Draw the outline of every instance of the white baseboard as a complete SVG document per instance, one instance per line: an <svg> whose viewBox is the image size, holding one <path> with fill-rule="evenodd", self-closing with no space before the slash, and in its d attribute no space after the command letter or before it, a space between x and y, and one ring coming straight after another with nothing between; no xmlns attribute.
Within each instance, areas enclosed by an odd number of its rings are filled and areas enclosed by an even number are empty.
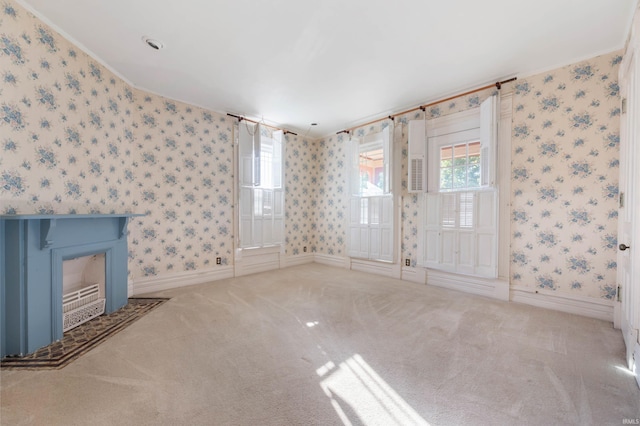
<svg viewBox="0 0 640 426"><path fill-rule="evenodd" d="M601 299L583 297L542 290L537 290L525 287L516 286L512 286L510 292L512 301L531 305L590 317L612 322L614 321L614 302Z"/></svg>
<svg viewBox="0 0 640 426"><path fill-rule="evenodd" d="M264 253L255 251L254 253L244 253L241 258L236 259L235 266L235 275L236 277L279 269L280 267L280 256L279 252Z"/></svg>
<svg viewBox="0 0 640 426"><path fill-rule="evenodd" d="M401 274L401 279L407 281L414 282L420 284L426 284L426 272L424 268L418 267L408 267L404 266L406 267L402 267Z"/></svg>
<svg viewBox="0 0 640 426"><path fill-rule="evenodd" d="M361 259L351 259L351 270L353 270L375 274L400 279L402 274L400 265L387 262L380 262L372 261Z"/></svg>
<svg viewBox="0 0 640 426"><path fill-rule="evenodd" d="M350 265L350 258L341 256L330 255L315 253L314 256L314 262L330 266L338 267L342 268L349 269Z"/></svg>
<svg viewBox="0 0 640 426"><path fill-rule="evenodd" d="M429 269L426 269L426 281L427 285L431 285L493 298L508 301L508 292L509 284L506 280L483 278L463 275Z"/></svg>
<svg viewBox="0 0 640 426"><path fill-rule="evenodd" d="M212 268L204 270L188 271L145 278L136 279L132 283L130 294L135 296L147 293L165 290L209 282L233 277L233 266L219 266L221 267Z"/></svg>
<svg viewBox="0 0 640 426"><path fill-rule="evenodd" d="M290 267L304 264L313 263L314 261L314 254L310 253L303 253L303 254L288 256L280 256L280 268Z"/></svg>

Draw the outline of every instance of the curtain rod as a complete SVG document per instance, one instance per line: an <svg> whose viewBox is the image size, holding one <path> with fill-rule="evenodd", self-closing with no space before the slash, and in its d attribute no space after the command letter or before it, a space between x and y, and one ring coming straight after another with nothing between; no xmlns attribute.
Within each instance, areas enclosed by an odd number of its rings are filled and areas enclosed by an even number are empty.
<svg viewBox="0 0 640 426"><path fill-rule="evenodd" d="M266 126L277 130L282 130L286 136L286 134L291 134L297 136L297 133L292 132L288 130L268 125L264 123L263 123L240 116L229 113L227 113L227 116L230 116L235 118L241 121L243 120L257 124L262 124Z"/></svg>
<svg viewBox="0 0 640 426"><path fill-rule="evenodd" d="M494 87L500 90L502 85L516 80L517 76L509 79L501 81L478 88L459 94L442 99L423 105L397 113L362 124L339 131L335 134L347 133L348 135L352 130L388 119L394 120L395 117L419 110L425 111L429 107L444 102L464 96Z"/></svg>

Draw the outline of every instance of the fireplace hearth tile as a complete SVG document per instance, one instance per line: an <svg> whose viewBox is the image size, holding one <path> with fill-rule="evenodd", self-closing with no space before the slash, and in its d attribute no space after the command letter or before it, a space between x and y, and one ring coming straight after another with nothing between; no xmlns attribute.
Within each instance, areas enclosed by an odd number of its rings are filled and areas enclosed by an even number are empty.
<svg viewBox="0 0 640 426"><path fill-rule="evenodd" d="M166 302L169 298L130 298L125 306L113 313L97 317L71 330L65 332L62 339L38 350L31 354L23 357L11 356L3 358L0 362L0 369L25 369L29 370L48 369L61 369L82 355L128 326L155 308Z"/></svg>

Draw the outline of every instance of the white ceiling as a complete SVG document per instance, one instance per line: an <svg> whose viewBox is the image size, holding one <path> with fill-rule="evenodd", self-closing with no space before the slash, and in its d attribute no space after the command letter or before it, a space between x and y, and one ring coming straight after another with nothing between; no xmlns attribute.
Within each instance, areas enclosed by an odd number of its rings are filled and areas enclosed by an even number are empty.
<svg viewBox="0 0 640 426"><path fill-rule="evenodd" d="M262 0L173 0L18 0L24 6L133 85L145 90L220 112L241 114L315 138L473 87L510 77L531 74L623 48L637 0L394 0ZM157 52L142 42L143 35L161 40L167 47ZM320 123L311 129L310 122Z"/></svg>

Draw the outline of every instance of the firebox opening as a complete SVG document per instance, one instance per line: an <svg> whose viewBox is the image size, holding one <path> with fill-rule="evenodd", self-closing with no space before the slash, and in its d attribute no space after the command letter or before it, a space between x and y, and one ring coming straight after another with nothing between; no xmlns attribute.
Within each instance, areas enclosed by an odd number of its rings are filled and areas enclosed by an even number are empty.
<svg viewBox="0 0 640 426"><path fill-rule="evenodd" d="M105 295L105 253L101 253L92 255L69 259L63 261L63 331L65 332L83 323L104 313L106 300Z"/></svg>

